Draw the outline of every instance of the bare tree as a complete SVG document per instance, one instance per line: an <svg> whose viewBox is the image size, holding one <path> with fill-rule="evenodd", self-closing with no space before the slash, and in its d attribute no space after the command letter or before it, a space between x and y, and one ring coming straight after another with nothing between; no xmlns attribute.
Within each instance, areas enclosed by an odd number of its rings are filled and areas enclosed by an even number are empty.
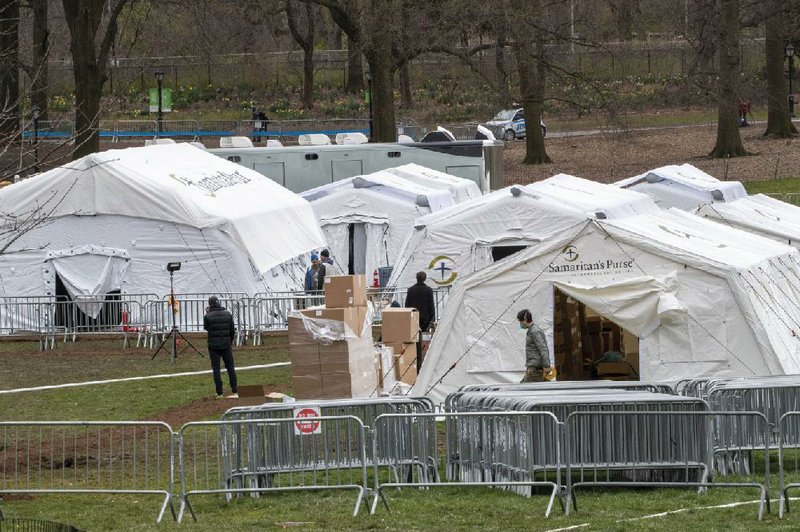
<svg viewBox="0 0 800 532"><path fill-rule="evenodd" d="M119 16L129 0L62 0L66 20L70 33L70 44L75 84L75 148L72 159L76 159L99 150L99 126L102 89L108 77L108 64L109 54L118 28L117 24Z"/></svg>
<svg viewBox="0 0 800 532"><path fill-rule="evenodd" d="M717 108L718 114L716 143L709 156L720 158L735 157L749 154L743 146L739 130L738 115L739 102L736 79L739 65L740 19L740 7L739 0L717 0L718 17L716 17L717 37L719 60L717 83Z"/></svg>
<svg viewBox="0 0 800 532"><path fill-rule="evenodd" d="M294 39L303 51L303 104L306 109L313 109L314 101L313 93L314 83L314 48L316 36L316 30L315 21L317 17L314 4L307 0L286 0L285 7L288 25ZM295 9L298 3L303 5L303 9L299 10Z"/></svg>
<svg viewBox="0 0 800 532"><path fill-rule="evenodd" d="M39 119L48 121L48 99L47 88L49 83L48 66L48 61L50 49L50 36L48 26L48 0L28 0L33 13L33 25L32 64L29 72L32 78L30 99L32 107L37 108Z"/></svg>
<svg viewBox="0 0 800 532"><path fill-rule="evenodd" d="M765 49L768 108L768 115L765 136L780 138L790 137L796 134L797 130L791 121L788 105L788 91L784 78L784 48L790 37L787 21L789 13L788 2L781 0L768 0L765 4Z"/></svg>
<svg viewBox="0 0 800 532"><path fill-rule="evenodd" d="M19 129L20 111L19 68L19 31L20 9L19 0L1 0L0 5L0 142L6 142L15 137Z"/></svg>
<svg viewBox="0 0 800 532"><path fill-rule="evenodd" d="M359 93L363 88L363 78L362 55L361 50L357 43L348 37L347 42L348 61L347 62L347 82L345 88L346 92L351 93Z"/></svg>

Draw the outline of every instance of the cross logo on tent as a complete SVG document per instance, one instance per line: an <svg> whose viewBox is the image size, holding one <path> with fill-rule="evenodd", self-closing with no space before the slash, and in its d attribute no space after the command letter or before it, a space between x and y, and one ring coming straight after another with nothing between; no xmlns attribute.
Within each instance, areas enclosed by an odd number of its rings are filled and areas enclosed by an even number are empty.
<svg viewBox="0 0 800 532"><path fill-rule="evenodd" d="M570 245L571 246L566 246L562 252L568 258L564 259L569 262L574 262L579 257L579 253L577 251L575 247Z"/></svg>
<svg viewBox="0 0 800 532"><path fill-rule="evenodd" d="M440 279L434 278L431 279L438 285L448 285L455 281L457 275L457 271L455 271L454 267L449 267L448 264L455 266L453 259L446 256L438 256L431 260L429 264L429 269L430 269L437 273Z"/></svg>

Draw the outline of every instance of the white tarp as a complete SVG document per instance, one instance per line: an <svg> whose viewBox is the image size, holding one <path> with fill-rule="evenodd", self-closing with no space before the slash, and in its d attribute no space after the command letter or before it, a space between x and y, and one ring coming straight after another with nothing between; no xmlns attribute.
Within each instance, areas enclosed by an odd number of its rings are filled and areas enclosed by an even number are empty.
<svg viewBox="0 0 800 532"><path fill-rule="evenodd" d="M560 174L527 186L515 185L423 217L416 221L413 230L401 248L389 284L403 288L414 284L417 271L426 271L430 286L450 286L461 276L475 272L493 263L492 248L511 246L527 247L543 241L552 235L584 222L587 216L613 218L657 211L658 207L646 195L625 191L572 176Z"/></svg>
<svg viewBox="0 0 800 532"><path fill-rule="evenodd" d="M558 288L626 329L640 336L640 375L643 380L675 381L687 377L787 374L800 372L800 340L794 332L800 325L800 286L791 279L800 279L800 259L795 249L676 210L656 211L613 219L590 219L460 280L453 288L412 394L425 394L437 401L464 384L477 383L518 382L524 373L524 331L519 330L515 314L524 307L532 310L535 322L544 330L553 356L553 290Z"/></svg>
<svg viewBox="0 0 800 532"><path fill-rule="evenodd" d="M8 252L0 256L0 293L8 295L55 295L55 272L65 281L58 267L43 269L48 251L79 255L84 246L121 250L130 258L128 268L120 274L122 293L166 293L170 280L164 269L167 262L182 261L183 267L175 277L175 292L256 292L302 288L303 266L295 257L321 247L324 239L309 203L258 173L183 143L101 152L0 189L0 211L5 219L23 223L24 230L15 229L1 234L14 239ZM101 279L101 264L89 264L84 257L88 278ZM88 281L75 282L74 291ZM61 265L68 279L73 275Z"/></svg>
<svg viewBox="0 0 800 532"><path fill-rule="evenodd" d="M365 258L364 272L370 277L378 267L394 266L397 253L416 219L421 216L442 210L464 199L480 194L473 182L445 174L438 173L417 165L406 165L395 169L385 170L339 181L303 192L301 196L310 202L327 238L327 245L335 264L347 272L350 256L350 225L362 223L366 238L365 248L354 250L354 262L363 254ZM361 269L360 261L353 269Z"/></svg>
<svg viewBox="0 0 800 532"><path fill-rule="evenodd" d="M773 239L800 248L800 207L761 194L757 194L733 201L722 203L703 203L694 211L699 215L727 225L735 227Z"/></svg>

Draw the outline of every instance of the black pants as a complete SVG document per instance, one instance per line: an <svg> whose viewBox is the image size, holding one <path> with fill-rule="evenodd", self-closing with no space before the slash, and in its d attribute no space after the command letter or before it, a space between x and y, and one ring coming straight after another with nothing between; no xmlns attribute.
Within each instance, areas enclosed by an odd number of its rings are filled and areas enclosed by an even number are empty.
<svg viewBox="0 0 800 532"><path fill-rule="evenodd" d="M235 371L232 349L229 345L226 349L215 349L209 348L209 355L213 372L213 377L217 396L223 394L223 387L220 368L220 359L222 359L228 374L232 393L237 393L237 379Z"/></svg>

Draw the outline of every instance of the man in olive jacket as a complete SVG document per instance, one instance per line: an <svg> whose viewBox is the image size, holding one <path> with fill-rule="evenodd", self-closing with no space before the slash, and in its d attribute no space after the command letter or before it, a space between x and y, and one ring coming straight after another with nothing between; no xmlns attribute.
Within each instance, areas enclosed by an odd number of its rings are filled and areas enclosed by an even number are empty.
<svg viewBox="0 0 800 532"><path fill-rule="evenodd" d="M204 317L204 328L208 333L208 349L211 362L216 393L218 399L223 398L223 386L220 371L220 358L224 363L228 375L233 398L238 397L237 388L237 381L232 350L232 345L235 335L235 328L233 318L230 312L220 305L219 299L215 296L211 296L208 300L207 312Z"/></svg>
<svg viewBox="0 0 800 532"><path fill-rule="evenodd" d="M531 311L526 308L518 312L517 317L521 329L526 330L526 374L521 382L544 382L543 372L545 368L554 369L549 359L549 351L544 333L538 326L533 323Z"/></svg>

